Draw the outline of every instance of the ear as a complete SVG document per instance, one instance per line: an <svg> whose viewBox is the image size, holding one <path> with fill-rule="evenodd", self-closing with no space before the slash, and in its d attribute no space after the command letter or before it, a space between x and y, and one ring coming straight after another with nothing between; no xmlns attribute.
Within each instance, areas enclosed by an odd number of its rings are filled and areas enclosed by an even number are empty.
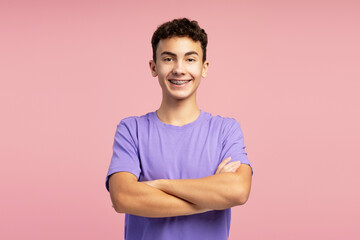
<svg viewBox="0 0 360 240"><path fill-rule="evenodd" d="M206 60L203 64L202 69L202 77L205 78L206 76L209 64L210 63Z"/></svg>
<svg viewBox="0 0 360 240"><path fill-rule="evenodd" d="M156 77L158 75L155 62L152 60L149 61L149 66L153 77Z"/></svg>

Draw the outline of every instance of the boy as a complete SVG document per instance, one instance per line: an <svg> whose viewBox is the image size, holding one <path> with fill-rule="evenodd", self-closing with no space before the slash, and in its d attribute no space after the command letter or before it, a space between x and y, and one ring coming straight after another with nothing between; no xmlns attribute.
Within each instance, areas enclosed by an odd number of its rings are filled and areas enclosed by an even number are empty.
<svg viewBox="0 0 360 240"><path fill-rule="evenodd" d="M200 109L196 103L196 94L201 78L205 78L209 63L206 58L207 35L196 22L183 18L164 23L155 32L152 38L153 58L149 63L153 78L157 77L162 90L162 102L158 110L139 117L135 116L125 118L118 124L113 147L113 154L106 180L106 186L110 193L113 206L118 213L125 213L125 239L130 240L166 240L170 239L219 240L228 239L231 214L231 207L244 204L247 200L250 192L252 169L246 155L242 131L239 124L235 119L212 115Z"/></svg>

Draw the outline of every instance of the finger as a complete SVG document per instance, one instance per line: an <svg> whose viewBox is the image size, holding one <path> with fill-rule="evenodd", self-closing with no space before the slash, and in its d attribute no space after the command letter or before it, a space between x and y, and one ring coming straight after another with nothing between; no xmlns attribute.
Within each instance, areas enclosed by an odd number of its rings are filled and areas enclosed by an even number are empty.
<svg viewBox="0 0 360 240"><path fill-rule="evenodd" d="M239 161L233 161L235 162L231 162L227 164L223 167L223 169L227 169L233 167L235 165L239 164Z"/></svg>
<svg viewBox="0 0 360 240"><path fill-rule="evenodd" d="M239 163L239 161L235 161L237 162L231 162L226 164L219 172L219 173L228 172L230 171L228 170L234 166L238 165Z"/></svg>
<svg viewBox="0 0 360 240"><path fill-rule="evenodd" d="M220 173L225 172L233 172L234 170L236 171L238 167L239 169L240 163L241 165L240 161L236 161L234 162L228 163L222 170L221 172L220 170Z"/></svg>
<svg viewBox="0 0 360 240"><path fill-rule="evenodd" d="M234 166L230 171L232 172L236 172L237 170L241 165L241 163L239 163L239 164Z"/></svg>
<svg viewBox="0 0 360 240"><path fill-rule="evenodd" d="M239 165L235 165L233 166L229 168L228 168L221 173L223 173L232 172L230 173L236 172L236 171L240 166Z"/></svg>
<svg viewBox="0 0 360 240"><path fill-rule="evenodd" d="M217 169L216 174L220 172L221 172L222 168L231 160L231 157L227 157L229 158L224 159L219 165Z"/></svg>
<svg viewBox="0 0 360 240"><path fill-rule="evenodd" d="M222 169L231 159L231 157L229 157L225 159L218 165L217 170L215 174L216 174L220 173Z"/></svg>

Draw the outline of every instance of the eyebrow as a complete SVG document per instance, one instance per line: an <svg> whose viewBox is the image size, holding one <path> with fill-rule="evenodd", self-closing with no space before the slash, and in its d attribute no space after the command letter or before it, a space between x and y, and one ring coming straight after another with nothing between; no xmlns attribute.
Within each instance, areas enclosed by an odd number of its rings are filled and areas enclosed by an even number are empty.
<svg viewBox="0 0 360 240"><path fill-rule="evenodd" d="M165 51L161 53L160 56L164 55L168 55L176 57L176 54L168 51ZM185 53L185 56L196 54L194 55L200 55L195 51L192 51Z"/></svg>

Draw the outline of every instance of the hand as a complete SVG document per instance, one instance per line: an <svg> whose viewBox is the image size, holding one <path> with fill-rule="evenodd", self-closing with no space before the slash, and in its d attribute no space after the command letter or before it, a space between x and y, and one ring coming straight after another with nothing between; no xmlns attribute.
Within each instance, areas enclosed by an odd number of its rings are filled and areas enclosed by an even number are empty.
<svg viewBox="0 0 360 240"><path fill-rule="evenodd" d="M240 161L236 161L229 163L231 161L231 157L227 157L229 158L224 159L219 165L217 169L215 174L218 174L228 172L236 172L236 170L240 167L241 163Z"/></svg>

